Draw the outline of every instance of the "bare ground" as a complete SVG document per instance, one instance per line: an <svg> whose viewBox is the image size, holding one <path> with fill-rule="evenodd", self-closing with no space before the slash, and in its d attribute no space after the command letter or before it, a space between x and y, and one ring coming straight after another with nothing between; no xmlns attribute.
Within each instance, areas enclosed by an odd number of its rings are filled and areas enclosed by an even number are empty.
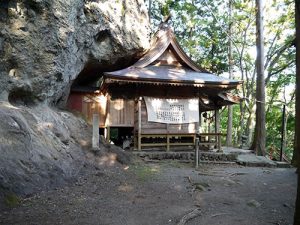
<svg viewBox="0 0 300 225"><path fill-rule="evenodd" d="M0 224L13 225L63 224L68 225L80 224L119 225L158 225L177 224L186 215L197 208L199 213L185 223L189 225L204 224L249 225L265 225L269 224L284 225L292 224L296 191L296 178L295 169L260 168L244 167L233 165L201 165L197 171L190 164L183 164L173 161L166 161L158 163L146 163L140 162L128 167L120 165L104 166L99 169L88 169L88 175L81 176L74 185L48 192L43 192L25 199L15 208L0 211Z"/></svg>

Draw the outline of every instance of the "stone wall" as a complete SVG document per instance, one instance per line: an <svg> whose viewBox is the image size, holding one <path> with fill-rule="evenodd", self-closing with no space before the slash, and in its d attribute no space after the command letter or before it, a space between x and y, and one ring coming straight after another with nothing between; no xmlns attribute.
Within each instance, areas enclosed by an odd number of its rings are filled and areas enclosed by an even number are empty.
<svg viewBox="0 0 300 225"><path fill-rule="evenodd" d="M142 152L134 152L134 154L143 158L146 158L152 160L161 160L165 159L180 160L187 160L194 161L195 159L195 153L192 151L183 151L173 152L175 151L169 152L158 152L144 151ZM233 153L224 153L206 152L200 151L199 154L199 161L204 161L225 162L236 162L238 155L239 154Z"/></svg>

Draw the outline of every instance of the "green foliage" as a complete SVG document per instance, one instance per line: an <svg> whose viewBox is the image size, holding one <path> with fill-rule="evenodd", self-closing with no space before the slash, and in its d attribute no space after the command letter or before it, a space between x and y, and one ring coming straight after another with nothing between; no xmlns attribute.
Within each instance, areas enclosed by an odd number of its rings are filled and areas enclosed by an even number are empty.
<svg viewBox="0 0 300 225"><path fill-rule="evenodd" d="M268 151L273 150L277 150L275 151L279 152L281 145L281 140L282 118L282 107L281 107L274 105L266 116L267 126L267 143L266 143ZM286 130L286 138L284 152L291 161L293 151L294 139L294 135L295 119L294 114L288 111L286 115L288 117L287 121Z"/></svg>
<svg viewBox="0 0 300 225"><path fill-rule="evenodd" d="M5 195L4 201L5 205L11 208L18 206L20 204L21 200L16 194L12 193L9 193Z"/></svg>
<svg viewBox="0 0 300 225"><path fill-rule="evenodd" d="M131 171L137 176L138 180L143 182L149 180L149 179L153 179L159 172L159 168L151 166L141 163L136 163L136 164L129 167L129 171Z"/></svg>
<svg viewBox="0 0 300 225"><path fill-rule="evenodd" d="M233 105L233 145L235 146L239 146L240 144L238 139L238 135L240 131L240 110L239 105ZM228 108L226 107L224 107L221 113L221 122L220 120L221 126L221 133L224 133L224 135L227 131L227 126L228 112ZM226 142L225 137L222 140L222 145L224 146Z"/></svg>
<svg viewBox="0 0 300 225"><path fill-rule="evenodd" d="M212 14L221 14L222 7L219 7L225 5L223 1L219 0L208 3L204 0L190 1L168 0L160 2L158 1L153 2L151 11L153 26L153 30L157 29L158 24L162 21L162 17L171 13L172 17L171 22L178 39L183 48L192 58L195 61L204 68L212 72L219 74L228 70L227 61L227 45L226 47L227 40L226 31L222 27L226 26L227 20L227 16L221 16L217 18L212 17Z"/></svg>
<svg viewBox="0 0 300 225"><path fill-rule="evenodd" d="M233 138L235 146L240 146L242 135L248 136L248 146L250 143L254 128L256 100L255 102L256 76L255 64L256 56L256 46L255 1L246 0L232 0L232 17L228 12L228 1L217 0L213 1L203 0L164 0L153 2L151 10L153 29L155 31L165 15L171 13L172 17L170 22L179 41L186 52L202 67L214 73L223 75L228 72L228 45L229 41L228 32L229 24L232 24L232 46L234 79L243 80L244 84L237 94L245 100L239 105L235 105L233 112ZM282 104L286 104L289 112L287 127L287 153L291 152L293 143L294 103L292 96L295 80L295 67L294 26L294 1L288 0L278 0L274 1L265 1L264 16L265 65L266 89L267 96L266 101L267 116L266 120L267 134L267 148L274 146L280 149L281 113ZM227 109L222 112L222 132L226 133L227 119Z"/></svg>

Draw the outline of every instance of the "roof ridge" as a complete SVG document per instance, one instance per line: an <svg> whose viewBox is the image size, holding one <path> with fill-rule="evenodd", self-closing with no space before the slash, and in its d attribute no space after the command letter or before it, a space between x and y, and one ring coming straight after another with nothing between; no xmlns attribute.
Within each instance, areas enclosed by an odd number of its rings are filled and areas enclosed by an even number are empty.
<svg viewBox="0 0 300 225"><path fill-rule="evenodd" d="M159 58L168 48L171 45L176 56L180 58L183 63L188 67L195 71L202 72L211 73L205 69L201 67L188 56L180 45L172 28L166 23L163 23L159 25L159 29L155 32L153 39L152 37L151 45L149 49L133 66L138 67L145 67L149 65Z"/></svg>

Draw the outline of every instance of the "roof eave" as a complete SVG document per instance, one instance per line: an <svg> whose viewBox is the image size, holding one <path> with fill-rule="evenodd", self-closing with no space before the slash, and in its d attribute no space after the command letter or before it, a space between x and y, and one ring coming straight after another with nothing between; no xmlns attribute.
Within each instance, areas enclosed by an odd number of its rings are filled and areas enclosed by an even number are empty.
<svg viewBox="0 0 300 225"><path fill-rule="evenodd" d="M235 88L239 85L242 84L242 81L228 82L229 83L219 82L210 81L202 82L196 82L184 80L170 80L160 79L146 78L142 78L136 77L138 78L122 76L115 75L108 73L104 73L106 84L107 82L109 83L107 79L108 79L115 82L138 83L160 83L166 85L177 85L182 85L197 86L201 87L210 86L226 88L229 87Z"/></svg>

